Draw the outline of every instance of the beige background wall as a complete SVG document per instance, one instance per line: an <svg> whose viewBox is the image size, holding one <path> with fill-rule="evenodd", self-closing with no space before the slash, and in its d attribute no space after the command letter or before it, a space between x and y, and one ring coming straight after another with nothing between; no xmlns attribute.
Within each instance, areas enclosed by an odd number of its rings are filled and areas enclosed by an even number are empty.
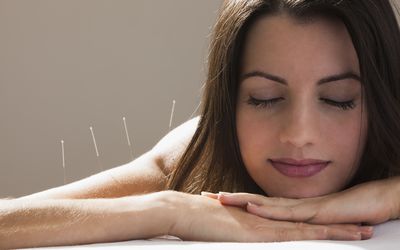
<svg viewBox="0 0 400 250"><path fill-rule="evenodd" d="M130 157L121 117L126 116L135 158L149 149L168 131L172 100L176 99L174 127L188 119L198 104L206 70L205 63L210 29L215 20L221 0L17 0L0 0L0 197L25 195L63 184L60 140L64 139L68 183L86 177L99 171L90 133L89 126L93 126L99 148L102 166L109 168L128 162Z"/></svg>

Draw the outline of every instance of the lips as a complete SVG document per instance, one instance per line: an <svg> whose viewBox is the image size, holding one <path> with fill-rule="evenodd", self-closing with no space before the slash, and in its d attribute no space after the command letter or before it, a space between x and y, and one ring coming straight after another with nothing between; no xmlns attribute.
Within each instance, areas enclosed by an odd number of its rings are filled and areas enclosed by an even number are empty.
<svg viewBox="0 0 400 250"><path fill-rule="evenodd" d="M305 159L297 160L289 158L281 158L277 159L267 159L275 169L282 174L289 177L310 177L316 175L324 169L329 165L330 161L326 161L313 159Z"/></svg>

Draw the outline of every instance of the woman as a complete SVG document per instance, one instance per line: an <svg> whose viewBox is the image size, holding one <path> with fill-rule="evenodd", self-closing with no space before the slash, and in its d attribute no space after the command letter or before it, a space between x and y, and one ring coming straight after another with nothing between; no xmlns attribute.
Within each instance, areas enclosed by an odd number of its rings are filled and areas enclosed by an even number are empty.
<svg viewBox="0 0 400 250"><path fill-rule="evenodd" d="M400 34L393 10L387 0L271 0L237 1L225 1L214 30L209 58L209 71L202 103L201 117L186 123L166 136L150 151L129 164L99 174L72 184L13 200L1 201L0 232L0 248L73 244L147 238L168 233L186 240L227 241L270 241L322 239L358 240L372 238L372 227L359 225L379 223L400 217L400 183L399 174L400 119L398 106L400 94ZM241 192L212 194L219 191Z"/></svg>

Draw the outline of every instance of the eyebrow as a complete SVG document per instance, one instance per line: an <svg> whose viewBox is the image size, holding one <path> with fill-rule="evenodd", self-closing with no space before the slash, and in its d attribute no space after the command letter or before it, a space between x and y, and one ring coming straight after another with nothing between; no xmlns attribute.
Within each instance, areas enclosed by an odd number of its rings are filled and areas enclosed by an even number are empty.
<svg viewBox="0 0 400 250"><path fill-rule="evenodd" d="M317 85L321 85L325 83L347 79L353 79L358 81L361 82L361 77L355 73L351 71L348 71L343 73L332 75L322 78L321 79L317 81ZM253 71L243 75L241 78L241 82L248 78L253 77L260 77L280 83L285 85L289 85L288 84L287 80L283 78L266 72L260 71Z"/></svg>

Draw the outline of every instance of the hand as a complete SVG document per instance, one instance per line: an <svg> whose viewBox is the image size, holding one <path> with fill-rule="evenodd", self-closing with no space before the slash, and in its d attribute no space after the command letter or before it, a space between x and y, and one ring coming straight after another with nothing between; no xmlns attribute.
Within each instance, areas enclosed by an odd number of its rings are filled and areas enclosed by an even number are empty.
<svg viewBox="0 0 400 250"><path fill-rule="evenodd" d="M245 193L229 193L214 194L205 192L204 195L218 200L225 205L242 206L246 208L249 213L270 219L298 222L304 222L314 224L358 223L377 224L393 219L399 218L400 204L400 177L393 178L365 183L358 185L344 191L320 197L300 199L270 198L260 195Z"/></svg>
<svg viewBox="0 0 400 250"><path fill-rule="evenodd" d="M180 238L184 240L207 241L232 241L255 242L287 241L294 240L359 240L369 238L372 232L367 228L354 225L312 225L312 224L270 220L249 213L242 208L233 206L224 206L217 200L199 195L168 191L169 201L175 208L175 224L171 226L169 234Z"/></svg>

